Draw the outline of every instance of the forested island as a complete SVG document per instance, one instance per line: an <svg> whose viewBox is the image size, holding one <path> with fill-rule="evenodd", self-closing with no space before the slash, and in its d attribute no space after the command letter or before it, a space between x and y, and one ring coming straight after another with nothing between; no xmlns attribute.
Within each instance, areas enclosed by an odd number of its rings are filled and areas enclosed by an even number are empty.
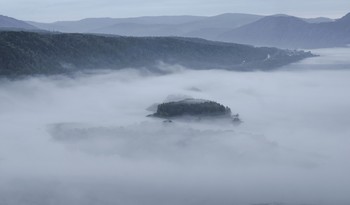
<svg viewBox="0 0 350 205"><path fill-rule="evenodd" d="M231 109L228 107L213 101L208 100L188 98L183 100L170 102L162 103L157 106L157 111L153 114L148 117L155 117L167 119L174 119L178 118L187 117L199 119L217 119L225 118L230 119L234 122L241 122L238 115L232 115Z"/></svg>
<svg viewBox="0 0 350 205"><path fill-rule="evenodd" d="M115 70L125 68L144 68L154 72L166 72L158 67L160 62L172 65L176 64L192 69L220 69L240 71L263 70L269 70L313 56L310 52L286 50L265 47L259 48L251 46L239 44L216 42L193 38L169 37L130 37L82 34L68 34L44 32L6 31L0 31L0 77L11 77L44 74L42 75L61 74L67 74L79 71L102 69L108 69Z"/></svg>

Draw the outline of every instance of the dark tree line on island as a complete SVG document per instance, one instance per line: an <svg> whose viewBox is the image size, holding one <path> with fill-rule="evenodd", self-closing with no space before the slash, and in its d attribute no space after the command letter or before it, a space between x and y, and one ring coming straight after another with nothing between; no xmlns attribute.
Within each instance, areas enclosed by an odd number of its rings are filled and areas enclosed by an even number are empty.
<svg viewBox="0 0 350 205"><path fill-rule="evenodd" d="M184 100L173 102L168 102L159 104L155 113L148 117L155 117L167 119L172 119L184 117L193 117L197 119L206 118L216 119L216 118L220 119L222 118L229 119L236 123L241 121L238 114L236 115L232 115L231 109L228 107L213 101L206 100L192 99L184 99Z"/></svg>
<svg viewBox="0 0 350 205"><path fill-rule="evenodd" d="M163 103L159 105L157 111L154 115L154 116L161 117L175 117L184 115L203 116L208 116L231 115L231 109L220 104L212 101L206 101L198 103L191 103L184 101L181 101L177 102L173 102Z"/></svg>

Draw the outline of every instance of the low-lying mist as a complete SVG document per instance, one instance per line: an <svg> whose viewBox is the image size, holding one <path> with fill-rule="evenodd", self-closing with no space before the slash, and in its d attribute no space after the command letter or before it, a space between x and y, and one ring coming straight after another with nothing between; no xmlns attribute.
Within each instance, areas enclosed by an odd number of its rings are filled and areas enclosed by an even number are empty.
<svg viewBox="0 0 350 205"><path fill-rule="evenodd" d="M350 97L348 89L350 85L350 70L334 70L330 69L324 70L261 72L196 71L184 70L162 76L146 75L133 69L72 77L55 76L51 77L34 77L16 81L0 80L0 205L44 205L131 204L153 205L206 204L334 204L344 205L350 203L349 191L350 181L349 147L350 143ZM218 121L208 122L192 122L176 121L166 124L160 119L145 117L153 112L146 110L152 105L169 99L169 97L185 96L216 101L230 107L233 113L239 113L244 123L236 126Z"/></svg>

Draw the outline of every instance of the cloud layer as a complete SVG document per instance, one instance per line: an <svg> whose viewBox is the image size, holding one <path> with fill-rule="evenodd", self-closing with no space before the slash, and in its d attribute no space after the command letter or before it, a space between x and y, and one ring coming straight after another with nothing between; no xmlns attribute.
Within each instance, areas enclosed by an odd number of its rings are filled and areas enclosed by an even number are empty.
<svg viewBox="0 0 350 205"><path fill-rule="evenodd" d="M145 75L134 70L129 70L74 77L39 77L14 81L0 80L0 204L12 205L19 204L154 204L248 204L271 203L302 204L348 204L350 200L348 193L350 167L348 163L350 136L349 120L350 110L350 97L348 93L350 70L313 69L314 58L277 72L250 72L242 73L222 71L189 71L183 70L173 74L161 76ZM217 101L230 107L234 113L240 113L243 123L239 127L219 122L189 123L179 121L169 124L145 116L151 112L146 109L153 104L166 100L169 95L182 95ZM332 65L346 65L335 58L328 59ZM304 66L313 68L306 71L290 69ZM345 50L332 50L340 55ZM325 61L326 57L319 57L320 62Z"/></svg>

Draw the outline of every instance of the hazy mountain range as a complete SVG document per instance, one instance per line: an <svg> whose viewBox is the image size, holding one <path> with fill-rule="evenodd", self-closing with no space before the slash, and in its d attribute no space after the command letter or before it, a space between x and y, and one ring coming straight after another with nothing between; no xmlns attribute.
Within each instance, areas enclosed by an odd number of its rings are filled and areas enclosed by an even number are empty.
<svg viewBox="0 0 350 205"><path fill-rule="evenodd" d="M127 18L90 18L77 21L65 21L50 23L26 22L17 20L4 16L0 16L0 28L4 29L9 28L15 28L27 30L39 29L58 32L77 33L109 34L128 36L169 36L190 37L203 38L209 40L248 44L259 46L273 46L285 48L313 48L332 47L347 46L350 42L349 38L350 34L349 30L350 26L349 14L340 19L335 20L323 17L306 19L280 14L271 16L264 16L247 14L229 13L209 17L201 16L158 16Z"/></svg>
<svg viewBox="0 0 350 205"><path fill-rule="evenodd" d="M119 19L107 18L99 18L85 19L78 21L71 21L48 23L44 23L28 22L39 28L52 31L86 33L109 34L129 36L174 36L203 38L209 40L248 44L259 46L274 46L286 48L314 48L327 47L344 46L350 43L347 38L348 34L346 30L350 25L343 21L344 18L336 20L322 17L317 18L305 19L281 14L270 16L265 16L246 14L228 13L210 17L196 16L165 16L126 18ZM344 25L338 26L339 22Z"/></svg>
<svg viewBox="0 0 350 205"><path fill-rule="evenodd" d="M223 43L191 38L171 37L136 37L108 36L84 34L65 34L45 32L0 31L0 76L17 76L37 74L66 74L84 70L133 68L144 69L154 72L171 72L170 67L164 66L158 66L163 64L174 65L178 65L193 69L221 69L241 71L258 70L268 70L313 56L310 52L284 50L273 48L258 48L251 46L229 43Z"/></svg>
<svg viewBox="0 0 350 205"><path fill-rule="evenodd" d="M158 16L127 18L89 18L76 21L62 21L51 23L27 22L39 28L47 30L65 32L92 33L119 34L117 35L126 34L140 36L145 35L141 32L136 32L137 29L153 35L175 35L190 36L197 33L200 34L204 31L215 29L227 31L256 21L265 17L266 16L247 14L229 13L209 17L201 16ZM310 23L330 22L334 20L328 18L320 17L321 18L301 19ZM287 16L282 14L277 15L278 16ZM168 31L165 29L171 29Z"/></svg>
<svg viewBox="0 0 350 205"><path fill-rule="evenodd" d="M332 22L313 23L309 23L295 17L287 16L272 16L266 17L254 22L221 34L218 39L225 41L232 41L240 43L250 44L260 46L273 46L291 48L309 48L332 47L341 47L350 44L350 13L345 16Z"/></svg>
<svg viewBox="0 0 350 205"><path fill-rule="evenodd" d="M257 21L264 18L266 16L248 14L229 13L209 17L199 16L161 16L147 17L125 18L91 18L78 21L68 21L49 23L28 22L31 24L39 28L52 31L86 33L110 34L130 36L174 36L191 37L204 38L210 40L226 40L222 35L232 30ZM328 18L320 17L321 18L303 19L301 20L312 23L327 22L332 22L333 20ZM275 16L286 16L281 14Z"/></svg>
<svg viewBox="0 0 350 205"><path fill-rule="evenodd" d="M18 20L14 18L9 17L1 15L0 16L0 30L22 30L20 29L29 30L34 30L38 29L38 28L30 24L25 22L25 21Z"/></svg>

